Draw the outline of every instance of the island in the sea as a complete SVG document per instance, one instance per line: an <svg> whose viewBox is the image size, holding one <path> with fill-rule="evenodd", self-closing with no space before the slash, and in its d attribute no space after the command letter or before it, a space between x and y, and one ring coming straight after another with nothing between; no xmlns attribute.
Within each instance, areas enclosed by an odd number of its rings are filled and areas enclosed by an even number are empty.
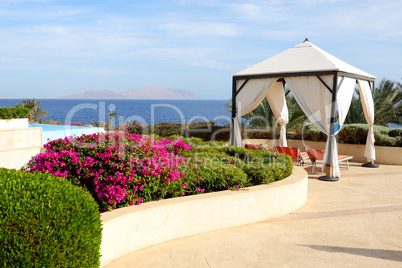
<svg viewBox="0 0 402 268"><path fill-rule="evenodd" d="M122 93L118 93L108 90L92 90L79 94L69 95L59 97L65 99L202 99L192 91L184 90L180 90L170 89L163 87L155 85L141 89L133 89L126 91Z"/></svg>

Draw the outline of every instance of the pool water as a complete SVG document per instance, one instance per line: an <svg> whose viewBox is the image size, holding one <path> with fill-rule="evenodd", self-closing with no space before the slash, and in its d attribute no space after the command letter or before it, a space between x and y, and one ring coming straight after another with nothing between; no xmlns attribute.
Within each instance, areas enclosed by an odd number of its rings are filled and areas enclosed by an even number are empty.
<svg viewBox="0 0 402 268"><path fill-rule="evenodd" d="M42 143L44 144L48 142L49 141L70 136L80 136L84 134L105 133L105 132L104 128L98 127L85 127L79 126L61 125L39 124L30 124L29 127L41 127L42 129Z"/></svg>

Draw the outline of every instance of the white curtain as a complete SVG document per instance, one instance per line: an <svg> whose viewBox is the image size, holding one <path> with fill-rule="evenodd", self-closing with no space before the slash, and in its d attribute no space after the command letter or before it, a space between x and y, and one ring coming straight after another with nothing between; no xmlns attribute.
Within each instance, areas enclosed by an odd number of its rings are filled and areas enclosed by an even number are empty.
<svg viewBox="0 0 402 268"><path fill-rule="evenodd" d="M368 163L375 160L375 149L374 144L375 140L374 135L374 103L372 94L369 83L368 81L362 81L358 80L358 82L360 93L361 101L365 117L368 123L369 127L366 143L365 151L364 155L367 159Z"/></svg>
<svg viewBox="0 0 402 268"><path fill-rule="evenodd" d="M231 131L231 140L235 146L242 147L240 130L237 119L238 118L250 112L256 108L261 102L265 96L268 89L275 83L278 78L266 78L262 79L250 79L241 90L236 97L236 101L237 115L233 123L233 132ZM245 80L238 80L236 86L238 91L245 81ZM233 138L232 136L234 131Z"/></svg>
<svg viewBox="0 0 402 268"><path fill-rule="evenodd" d="M294 77L284 78L298 103L311 122L328 136L325 152L327 153L330 145L331 146L332 156L331 160L333 168L333 175L336 177L340 177L336 139L335 137L336 133L330 133L331 110L332 102L332 94L316 76L307 76L303 77ZM336 107L339 117L338 124L342 126L348 111L350 105L355 83L355 79L339 77L338 82L338 86ZM319 77L331 88L333 87L333 76L329 75ZM323 171L328 160L326 154L324 157Z"/></svg>
<svg viewBox="0 0 402 268"><path fill-rule="evenodd" d="M286 124L289 122L288 109L286 102L284 90L282 82L277 82L268 89L266 96L271 109L274 115L281 127L280 133L280 137L279 142L281 147L287 147L286 132Z"/></svg>
<svg viewBox="0 0 402 268"><path fill-rule="evenodd" d="M328 134L330 126L330 118L331 110L332 94L320 81L316 76L303 76L301 77L291 77L285 78L285 80L300 107L310 120L313 123L323 132ZM326 84L332 88L333 82L333 76L326 75L328 76L321 76L321 78Z"/></svg>
<svg viewBox="0 0 402 268"><path fill-rule="evenodd" d="M332 149L333 154L332 155L331 161L333 164L334 176L340 177L340 174L337 149L336 140L335 136L337 135L341 128L345 120L349 110L355 87L356 83L356 79L345 77L339 77L338 82L338 86L336 104L336 113L338 116L338 121L336 122L340 127L335 131L334 136L334 141ZM323 172L325 169L325 165L327 161L328 147L329 145L327 141L324 157L324 161L322 169Z"/></svg>
<svg viewBox="0 0 402 268"><path fill-rule="evenodd" d="M338 123L341 127L342 125L345 120L349 110L353 95L356 83L356 79L354 79L346 77L340 77L338 81L337 101L338 113L339 116Z"/></svg>

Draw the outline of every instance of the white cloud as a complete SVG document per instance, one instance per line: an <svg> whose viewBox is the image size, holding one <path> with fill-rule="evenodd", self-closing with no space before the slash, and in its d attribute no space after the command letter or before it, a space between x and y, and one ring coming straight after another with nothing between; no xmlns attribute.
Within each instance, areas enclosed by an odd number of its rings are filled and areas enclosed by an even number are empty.
<svg viewBox="0 0 402 268"><path fill-rule="evenodd" d="M21 8L12 8L6 7L0 8L0 14L2 17L2 19L7 19L25 21L41 21L45 20L47 21L51 19L57 20L62 18L69 17L71 18L77 16L88 15L94 12L92 9L80 7L58 6L51 6L49 7L33 7L29 8L25 7Z"/></svg>
<svg viewBox="0 0 402 268"><path fill-rule="evenodd" d="M47 34L54 35L52 34L60 35L64 35L68 33L69 31L67 27L61 26L34 26L31 30L27 30L30 31L33 33L38 33Z"/></svg>
<svg viewBox="0 0 402 268"><path fill-rule="evenodd" d="M230 64L223 62L219 62L214 60L210 60L206 59L207 60L198 59L200 60L193 60L187 61L187 64L191 66L197 67L201 67L211 69L229 70L232 68L231 64Z"/></svg>
<svg viewBox="0 0 402 268"><path fill-rule="evenodd" d="M223 50L215 48L150 48L130 53L126 57L139 58L146 58L150 60L163 61L167 61L171 64L176 63L182 65L207 68L214 69L230 69L231 65L225 62L225 61L221 55Z"/></svg>
<svg viewBox="0 0 402 268"><path fill-rule="evenodd" d="M125 72L120 70L110 68L106 68L87 66L78 66L80 67L74 66L68 66L62 65L64 66L58 65L51 65L50 67L54 70L71 73L82 74L90 75L109 76L115 76L120 75Z"/></svg>
<svg viewBox="0 0 402 268"><path fill-rule="evenodd" d="M234 13L236 18L239 19L239 23L256 22L256 21L263 22L270 22L277 23L282 21L286 21L287 17L288 17L285 11L288 8L285 6L280 6L275 4L262 2L255 3L236 3L227 5L228 12Z"/></svg>
<svg viewBox="0 0 402 268"><path fill-rule="evenodd" d="M194 47L196 48L149 48L130 53L130 56L134 56L139 57L137 56L146 57L160 59L172 59L185 60L190 58L195 59L193 58L207 57L212 55L218 53L219 49L209 48L200 48Z"/></svg>
<svg viewBox="0 0 402 268"><path fill-rule="evenodd" d="M398 70L398 61L401 56L400 46L402 42L402 0L379 1L375 0L359 1L349 0L183 0L166 2L153 0L144 2L130 1L92 1L12 0L0 1L0 69L16 71L39 70L46 76L46 72L75 73L113 77L128 75L127 70L137 73L152 73L149 77L163 76L163 71L172 74L188 73L190 80L195 71L210 72L219 77L236 72L301 42L307 37L314 43L346 61L354 55L353 61L363 63L357 66L365 71L367 66L379 69L376 62L380 62L384 73L388 72L393 79ZM376 70L366 69L376 75ZM384 64L385 59L390 63ZM199 67L207 69L189 68Z"/></svg>
<svg viewBox="0 0 402 268"><path fill-rule="evenodd" d="M173 32L178 35L195 36L221 36L226 37L239 35L239 27L233 24L229 23L204 22L193 22L189 22L175 23L169 23L160 26L160 28Z"/></svg>

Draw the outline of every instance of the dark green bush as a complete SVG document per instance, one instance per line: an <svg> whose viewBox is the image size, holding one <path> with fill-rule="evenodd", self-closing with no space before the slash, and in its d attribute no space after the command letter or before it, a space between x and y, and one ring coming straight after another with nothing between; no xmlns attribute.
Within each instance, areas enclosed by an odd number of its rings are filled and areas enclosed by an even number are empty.
<svg viewBox="0 0 402 268"><path fill-rule="evenodd" d="M314 124L308 124L308 125L304 127L302 132L300 134L300 139L304 138L305 140L320 141L326 141L327 139L327 135L319 130Z"/></svg>
<svg viewBox="0 0 402 268"><path fill-rule="evenodd" d="M11 119L24 118L28 118L30 111L28 108L16 107L0 107L0 119Z"/></svg>
<svg viewBox="0 0 402 268"><path fill-rule="evenodd" d="M344 125L338 134L338 142L340 143L361 144L365 144L369 127L367 124L347 124L349 125Z"/></svg>
<svg viewBox="0 0 402 268"><path fill-rule="evenodd" d="M249 150L244 148L236 147L224 147L220 149L229 155L237 158L243 162L236 161L236 163L247 175L251 181L253 185L263 184L267 184L271 182L280 180L285 178L291 175L293 169L293 165L291 157L287 155L268 152L267 151Z"/></svg>
<svg viewBox="0 0 402 268"><path fill-rule="evenodd" d="M293 165L291 157L281 154L273 153L265 151L249 150L241 147L225 146L216 143L215 146L204 146L197 150L185 151L182 155L189 158L189 164L194 163L198 165L194 173L194 177L207 178L208 184L195 183L197 187L205 187L205 189L211 189L220 190L225 189L229 182L228 178L233 176L230 182L232 184L246 185L253 185L266 184L286 178L292 173ZM188 169L185 176L190 174ZM242 179L236 182L237 177ZM226 178L227 182L221 178ZM193 178L190 176L189 179Z"/></svg>
<svg viewBox="0 0 402 268"><path fill-rule="evenodd" d="M29 173L22 171L0 169L0 267L99 267L101 235L101 223L98 205L87 191L70 183L66 179L54 177L46 173Z"/></svg>
<svg viewBox="0 0 402 268"><path fill-rule="evenodd" d="M343 126L341 130L338 134L338 140L340 143L361 144L366 144L366 141L369 128L368 124L349 124ZM392 129L387 127L381 126L374 126L375 145L382 146L402 146L401 137L402 130L398 129Z"/></svg>
<svg viewBox="0 0 402 268"><path fill-rule="evenodd" d="M344 124L338 135L338 143L362 144L366 144L367 135L369 127L367 124ZM402 147L402 129L394 129L382 126L374 126L375 145L380 146L393 146ZM295 130L288 130L287 135L288 139L300 140L323 141L327 141L327 135L322 132L312 124L309 124L304 126L302 130L299 129ZM243 138L256 139L278 139L280 133L270 132L267 130L250 129L242 135Z"/></svg>
<svg viewBox="0 0 402 268"><path fill-rule="evenodd" d="M402 129L391 129L390 131L389 129L388 135L392 137L400 137L398 138L402 137Z"/></svg>
<svg viewBox="0 0 402 268"><path fill-rule="evenodd" d="M185 173L185 177L187 178L189 185L189 189L193 189L193 191L199 189L199 191L205 189L205 192L210 192L231 189L229 188L235 189L235 187L240 188L246 187L251 185L250 180L243 170L231 164L215 162L202 162L204 163L199 163L197 169L187 169Z"/></svg>
<svg viewBox="0 0 402 268"><path fill-rule="evenodd" d="M268 163L248 165L243 168L244 171L248 176L254 184L268 184L272 182L280 180L287 177L291 174L293 168L293 164L291 159L288 155L283 157L278 160L285 160L283 161L276 161L268 164Z"/></svg>

